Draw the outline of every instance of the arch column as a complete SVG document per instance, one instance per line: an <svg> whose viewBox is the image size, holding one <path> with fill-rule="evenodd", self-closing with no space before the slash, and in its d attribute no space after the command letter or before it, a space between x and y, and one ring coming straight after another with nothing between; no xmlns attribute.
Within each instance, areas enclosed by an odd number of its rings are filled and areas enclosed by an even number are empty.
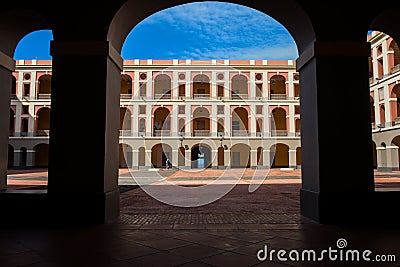
<svg viewBox="0 0 400 267"><path fill-rule="evenodd" d="M185 150L185 169L191 169L191 150L189 149L190 150Z"/></svg>
<svg viewBox="0 0 400 267"><path fill-rule="evenodd" d="M151 153L152 155L152 151L151 149L149 150L146 149L145 152L145 168L152 168L151 155L152 157Z"/></svg>
<svg viewBox="0 0 400 267"><path fill-rule="evenodd" d="M212 165L212 169L218 169L218 150L213 149L211 152Z"/></svg>
<svg viewBox="0 0 400 267"><path fill-rule="evenodd" d="M269 169L271 168L271 164L270 155L271 151L268 149L269 150L265 149L263 151L263 168L265 169Z"/></svg>
<svg viewBox="0 0 400 267"><path fill-rule="evenodd" d="M50 201L54 207L53 214L61 220L97 223L115 221L119 215L118 163L119 123L119 90L114 89L120 87L121 73L123 65L123 60L119 54L108 41L86 40L56 40L51 42L52 68L52 93L51 98L52 106L50 140L50 151L48 193ZM75 95L70 93L70 88L75 88L83 99L92 99L91 112L96 115L89 124L86 117L80 114L80 109L74 109L70 106L75 100ZM92 66L87 74L97 78L88 80L86 75L76 75L76 64L80 62L91 62ZM82 169L69 168L65 159L80 163L85 162L85 165L91 167ZM71 130L75 128L79 128L82 132L95 133L88 139L77 135L71 136ZM74 147L83 148L89 145L91 149L84 149L77 153ZM86 88L96 88L96 94L91 90Z"/></svg>
<svg viewBox="0 0 400 267"><path fill-rule="evenodd" d="M385 171L386 169L387 164L386 155L386 148L384 147L376 147L377 155L377 170L380 171Z"/></svg>
<svg viewBox="0 0 400 267"><path fill-rule="evenodd" d="M387 146L386 149L386 155L387 163L386 167L388 171L395 171L399 170L399 160L398 151L398 147L394 145L390 146Z"/></svg>
<svg viewBox="0 0 400 267"><path fill-rule="evenodd" d="M33 150L27 150L27 159L26 166L29 167L34 167L35 165L35 153L37 153Z"/></svg>
<svg viewBox="0 0 400 267"><path fill-rule="evenodd" d="M20 167L21 161L21 157L22 151L20 150L14 150L14 160L13 167Z"/></svg>
<svg viewBox="0 0 400 267"><path fill-rule="evenodd" d="M179 166L179 150L177 149L172 149L172 157L171 162L173 167L178 168Z"/></svg>
<svg viewBox="0 0 400 267"><path fill-rule="evenodd" d="M297 165L296 156L296 152L298 151L294 150L290 150L288 151L289 155L289 168L291 168L296 169Z"/></svg>
<svg viewBox="0 0 400 267"><path fill-rule="evenodd" d="M258 150L256 149L251 149L250 152L250 167L254 169L256 169L258 165L257 158Z"/></svg>
<svg viewBox="0 0 400 267"><path fill-rule="evenodd" d="M231 167L231 150L229 149L225 150L224 151L224 168L226 169L230 169Z"/></svg>
<svg viewBox="0 0 400 267"><path fill-rule="evenodd" d="M302 119L302 155L303 153L301 200L301 214L307 217L322 223L344 222L355 221L372 215L370 209L374 204L371 200L371 196L374 197L374 177L371 152L372 142L370 114L370 101L368 75L368 57L371 51L370 44L366 42L316 42L311 43L302 53L297 61L297 68L300 74L300 95ZM337 109L337 102L332 100L332 94L340 86L346 93L346 99L353 104L344 109ZM339 125L346 130L346 134L332 136L332 125ZM344 84L340 79L332 80L332 77L340 77L344 73L352 73L352 78ZM343 144L350 143L359 144L343 152ZM353 163L355 158L363 163L363 168L355 168ZM352 114L358 120L342 120L348 114ZM337 114L333 117L329 115L333 109ZM333 118L327 121L327 117Z"/></svg>
<svg viewBox="0 0 400 267"><path fill-rule="evenodd" d="M134 169L138 169L139 167L139 150L132 150L132 164L131 168Z"/></svg>
<svg viewBox="0 0 400 267"><path fill-rule="evenodd" d="M0 129L3 129L0 132L0 190L5 190L7 185L8 146L9 140L9 132L5 130L5 129L9 129L10 100L11 89L12 85L12 73L15 69L15 61L10 57L1 52L0 53L0 110L0 114L4 114L0 118Z"/></svg>

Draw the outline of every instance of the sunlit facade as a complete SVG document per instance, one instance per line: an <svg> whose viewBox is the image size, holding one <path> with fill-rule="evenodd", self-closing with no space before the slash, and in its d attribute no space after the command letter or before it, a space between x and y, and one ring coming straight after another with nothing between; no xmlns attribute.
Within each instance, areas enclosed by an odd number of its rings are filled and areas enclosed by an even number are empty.
<svg viewBox="0 0 400 267"><path fill-rule="evenodd" d="M399 170L400 123L400 52L399 47L395 41L389 36L380 32L372 32L368 39L371 44L370 71L370 92L371 116L373 140L374 166L383 171Z"/></svg>
<svg viewBox="0 0 400 267"><path fill-rule="evenodd" d="M121 79L120 96L120 167L129 167L143 169L164 167L167 157L175 167L184 169L210 167L215 168L247 167L258 168L299 168L301 164L299 79L294 60L212 60L204 61L194 60L125 60ZM18 60L14 74L15 79L11 95L9 161L9 167L42 167L47 165L51 106L51 86L52 62L44 60ZM80 109L90 124L91 117L97 115L90 112L91 99L80 99L78 92L71 88L71 94L76 94L76 102L71 103L71 109ZM79 135L89 140L94 133L86 133L71 128L71 135ZM95 94L97 88L87 88ZM76 147L77 153L84 148ZM82 75L77 69L77 75Z"/></svg>

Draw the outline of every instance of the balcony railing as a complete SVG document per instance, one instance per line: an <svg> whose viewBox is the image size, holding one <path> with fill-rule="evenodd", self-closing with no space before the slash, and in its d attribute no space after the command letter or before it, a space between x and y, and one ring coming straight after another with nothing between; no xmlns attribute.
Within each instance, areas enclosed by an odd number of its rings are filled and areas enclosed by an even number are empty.
<svg viewBox="0 0 400 267"><path fill-rule="evenodd" d="M38 94L38 99L44 99L48 100L51 99L51 94Z"/></svg>
<svg viewBox="0 0 400 267"><path fill-rule="evenodd" d="M236 99L234 100L239 99L239 100L242 99L248 99L248 94L240 94L232 93L231 98L232 99Z"/></svg>
<svg viewBox="0 0 400 267"><path fill-rule="evenodd" d="M394 73L399 72L400 70L400 64L396 65L393 67L391 72Z"/></svg>
<svg viewBox="0 0 400 267"><path fill-rule="evenodd" d="M130 130L120 130L120 136L132 136L132 131Z"/></svg>
<svg viewBox="0 0 400 267"><path fill-rule="evenodd" d="M171 134L170 130L154 130L153 132L153 136L156 137L167 136L171 136Z"/></svg>
<svg viewBox="0 0 400 267"><path fill-rule="evenodd" d="M132 98L132 94L120 94L120 99L131 99Z"/></svg>
<svg viewBox="0 0 400 267"><path fill-rule="evenodd" d="M164 99L171 99L171 94L154 94L154 98L155 100Z"/></svg>
<svg viewBox="0 0 400 267"><path fill-rule="evenodd" d="M288 136L288 131L286 130L272 130L271 132L271 136Z"/></svg>
<svg viewBox="0 0 400 267"><path fill-rule="evenodd" d="M210 136L210 130L195 130L192 132L192 136L197 137L206 137Z"/></svg>
<svg viewBox="0 0 400 267"><path fill-rule="evenodd" d="M37 137L44 136L49 136L49 134L50 130L37 130L34 134L34 136L39 136Z"/></svg>
<svg viewBox="0 0 400 267"><path fill-rule="evenodd" d="M15 100L19 98L15 95L17 94L11 94L10 96L11 100Z"/></svg>
<svg viewBox="0 0 400 267"><path fill-rule="evenodd" d="M299 131L295 132L295 136L298 137L302 136L301 135L301 133L302 132Z"/></svg>
<svg viewBox="0 0 400 267"><path fill-rule="evenodd" d="M232 135L233 137L248 136L248 131L246 130L232 130Z"/></svg>
<svg viewBox="0 0 400 267"><path fill-rule="evenodd" d="M194 94L193 97L195 99L208 99L210 98L210 94Z"/></svg>
<svg viewBox="0 0 400 267"><path fill-rule="evenodd" d="M287 95L285 94L271 94L270 97L271 100L287 100Z"/></svg>

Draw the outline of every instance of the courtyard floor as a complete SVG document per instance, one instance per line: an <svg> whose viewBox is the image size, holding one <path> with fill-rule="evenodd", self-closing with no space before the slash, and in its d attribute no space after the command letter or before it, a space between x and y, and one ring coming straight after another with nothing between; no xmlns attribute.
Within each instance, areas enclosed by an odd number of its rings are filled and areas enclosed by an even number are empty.
<svg viewBox="0 0 400 267"><path fill-rule="evenodd" d="M301 170L278 169L255 171L250 169L238 170L173 171L169 170L149 171L132 171L120 169L119 186L129 188L121 192L121 216L116 223L86 227L44 229L38 228L0 228L0 266L95 266L287 266L400 266L400 229L386 227L356 226L341 226L318 224L300 215L299 204L299 190L301 186ZM153 196L167 199L178 192L176 188L193 189L210 188L209 193L222 188L225 193L219 198L206 204L191 207L163 202ZM10 189L18 189L47 186L47 170L23 171L9 170L8 183ZM400 186L400 172L383 173L375 172L376 190L397 190ZM360 256L359 261L346 259L346 249L356 250L361 253L365 250L371 250L368 262ZM325 253L323 260L317 261L321 251L330 248L336 251L336 259L330 258ZM301 259L302 251L316 251L317 255L316 260ZM261 261L256 254L266 246L271 257ZM277 250L284 250L288 253L281 257L277 257ZM295 252L291 254L294 258L288 257L290 251L298 251L300 256L296 259ZM339 250L344 253L341 261Z"/></svg>

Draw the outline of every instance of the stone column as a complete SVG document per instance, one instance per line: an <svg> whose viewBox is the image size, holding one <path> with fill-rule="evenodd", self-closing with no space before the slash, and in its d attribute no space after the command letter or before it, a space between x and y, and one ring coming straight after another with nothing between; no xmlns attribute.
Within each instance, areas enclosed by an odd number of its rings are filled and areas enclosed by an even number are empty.
<svg viewBox="0 0 400 267"><path fill-rule="evenodd" d="M21 159L21 154L22 154L21 150L14 150L14 160L13 167L20 167Z"/></svg>
<svg viewBox="0 0 400 267"><path fill-rule="evenodd" d="M139 169L139 150L132 150L132 167L130 168L135 169Z"/></svg>
<svg viewBox="0 0 400 267"><path fill-rule="evenodd" d="M29 167L34 167L35 165L35 151L33 150L27 150L27 159L26 166Z"/></svg>
<svg viewBox="0 0 400 267"><path fill-rule="evenodd" d="M296 168L297 164L296 163L296 150L289 150L289 168L297 169Z"/></svg>
<svg viewBox="0 0 400 267"><path fill-rule="evenodd" d="M387 158L386 147L376 147L377 157L377 170L380 171L387 171Z"/></svg>
<svg viewBox="0 0 400 267"><path fill-rule="evenodd" d="M399 170L399 164L398 147L394 145L390 146L388 146L386 147L387 159L387 169L390 171L395 171Z"/></svg>
<svg viewBox="0 0 400 267"><path fill-rule="evenodd" d="M171 161L172 165L174 168L178 168L179 166L179 150L177 149L172 149L172 157Z"/></svg>
<svg viewBox="0 0 400 267"><path fill-rule="evenodd" d="M119 125L119 90L123 65L123 60L119 54L108 41L86 40L63 40L51 41L52 69L52 90L51 101L52 105L50 126L49 167L48 194L51 205L51 212L62 221L102 223L115 221L119 215L118 161ZM76 103L76 95L71 93L71 87L78 92L81 99L91 99L90 111L97 116L90 117L82 116L81 109L71 108L71 103ZM86 71L86 75L76 75L76 64L90 62L91 66ZM87 138L77 135L71 134L71 129L78 129L82 132L89 134ZM74 168L70 166L74 164L85 164L88 168ZM88 76L97 78L88 80Z"/></svg>
<svg viewBox="0 0 400 267"><path fill-rule="evenodd" d="M271 167L271 162L270 155L271 151L270 150L264 149L263 152L263 168L268 169L272 168Z"/></svg>
<svg viewBox="0 0 400 267"><path fill-rule="evenodd" d="M212 168L213 169L218 169L218 150L212 150L211 152Z"/></svg>
<svg viewBox="0 0 400 267"><path fill-rule="evenodd" d="M255 169L256 167L257 169L257 148L256 150L252 149L251 151L250 149L250 164L251 168Z"/></svg>
<svg viewBox="0 0 400 267"><path fill-rule="evenodd" d="M15 69L15 61L10 57L0 52L0 112L0 129L2 129L0 132L0 190L5 190L7 183L8 152L9 134L9 125L10 103L10 98L12 83L12 73Z"/></svg>
<svg viewBox="0 0 400 267"><path fill-rule="evenodd" d="M228 149L224 151L224 164L226 169L230 169L232 164L231 163L231 151L232 150Z"/></svg>
<svg viewBox="0 0 400 267"><path fill-rule="evenodd" d="M152 168L151 156L152 150L150 149L151 150L146 149L145 152L145 168Z"/></svg>
<svg viewBox="0 0 400 267"><path fill-rule="evenodd" d="M191 150L189 149L190 150L185 150L185 169L191 169Z"/></svg>
<svg viewBox="0 0 400 267"><path fill-rule="evenodd" d="M358 220L364 216L371 216L370 206L365 203L371 203L371 196L374 192L374 178L371 149L372 145L370 114L370 102L368 75L368 58L371 52L370 42L322 42L316 41L309 44L308 48L299 57L296 64L300 74L300 96L302 120L302 156L303 154L301 201L301 214L319 222L330 222ZM352 103L344 108L338 110L337 101L332 101L332 94L339 87L346 95L346 100ZM345 130L345 134L336 134L332 139L332 125L338 125ZM341 79L332 79L332 77L341 77L345 73L351 73L351 79L347 79L345 84ZM348 143L357 144L349 149L339 149ZM354 160L364 163L362 168L355 168ZM342 120L350 114L358 120ZM331 116L333 109L336 116Z"/></svg>

